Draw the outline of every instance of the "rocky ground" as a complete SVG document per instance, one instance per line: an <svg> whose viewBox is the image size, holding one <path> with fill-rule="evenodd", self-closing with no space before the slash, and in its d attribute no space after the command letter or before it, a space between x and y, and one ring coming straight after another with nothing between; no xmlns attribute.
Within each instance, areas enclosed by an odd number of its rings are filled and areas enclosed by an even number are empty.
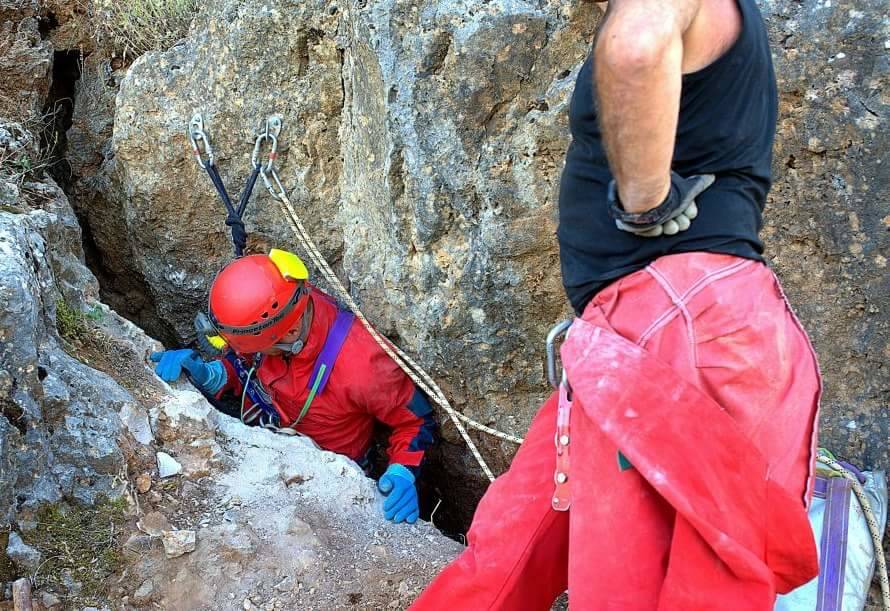
<svg viewBox="0 0 890 611"><path fill-rule="evenodd" d="M128 537L123 554L130 560L119 586L111 586L123 604L142 605L152 603L163 609L291 609L404 608L460 547L426 523L396 526L383 521L380 514L380 494L353 462L334 454L319 451L308 439L284 437L245 426L217 413L195 391L181 390L152 411L152 429L181 472L164 479L137 480L137 486L150 489L139 495L141 515L136 524L141 532Z"/></svg>

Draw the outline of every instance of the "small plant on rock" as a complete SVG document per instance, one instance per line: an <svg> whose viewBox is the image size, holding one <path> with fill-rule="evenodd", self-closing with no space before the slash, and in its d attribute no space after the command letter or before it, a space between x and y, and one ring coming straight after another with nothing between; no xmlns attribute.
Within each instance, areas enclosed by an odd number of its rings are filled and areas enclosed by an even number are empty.
<svg viewBox="0 0 890 611"><path fill-rule="evenodd" d="M85 315L79 310L68 304L64 299L59 299L56 304L56 325L59 335L66 341L75 345L80 345L87 339L90 330Z"/></svg>

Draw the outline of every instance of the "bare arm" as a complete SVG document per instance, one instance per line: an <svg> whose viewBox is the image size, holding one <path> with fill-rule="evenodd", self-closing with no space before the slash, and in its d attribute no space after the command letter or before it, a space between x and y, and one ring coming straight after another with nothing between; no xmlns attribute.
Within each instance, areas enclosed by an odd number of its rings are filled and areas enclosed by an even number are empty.
<svg viewBox="0 0 890 611"><path fill-rule="evenodd" d="M624 209L629 212L644 212L658 206L667 195L670 185L670 169L678 120L683 62L683 36L698 13L701 0L612 0L596 41L594 60L599 119L610 167L618 185L618 192Z"/></svg>

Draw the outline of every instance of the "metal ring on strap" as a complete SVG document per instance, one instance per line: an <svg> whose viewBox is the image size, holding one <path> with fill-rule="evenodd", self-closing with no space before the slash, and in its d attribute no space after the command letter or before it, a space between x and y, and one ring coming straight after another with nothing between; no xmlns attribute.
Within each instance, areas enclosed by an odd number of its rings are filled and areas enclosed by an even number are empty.
<svg viewBox="0 0 890 611"><path fill-rule="evenodd" d="M293 295L287 303L272 317L256 324L244 326L231 326L220 323L209 307L209 317L213 325L217 328L218 332L231 335L252 335L270 327L279 322L290 313L302 297L308 295L310 292L304 281L300 281Z"/></svg>

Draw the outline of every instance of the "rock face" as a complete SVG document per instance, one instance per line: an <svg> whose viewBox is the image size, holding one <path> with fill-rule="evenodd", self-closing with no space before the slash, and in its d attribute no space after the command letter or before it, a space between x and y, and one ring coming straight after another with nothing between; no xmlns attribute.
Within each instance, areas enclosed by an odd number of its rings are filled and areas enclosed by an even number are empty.
<svg viewBox="0 0 890 611"><path fill-rule="evenodd" d="M148 290L140 308L182 341L190 337L192 315L203 303L212 274L231 256L221 205L189 152L185 128L194 112L203 112L225 183L237 194L248 172L252 135L267 114L278 113L286 121L279 164L284 185L322 249L376 325L421 359L461 411L520 436L547 392L542 369L542 342L550 325L569 314L560 284L555 228L555 200L563 156L569 140L566 106L600 12L594 4L560 1L495 3L403 1L327 3L278 0L262 5L227 0L205 8L187 40L167 52L146 55L130 67L118 94L111 151L100 172L109 181L79 208L104 221L93 228L96 246L116 275L144 279ZM887 35L881 10L860 10L847 1L809 6L787 0L764 0L761 5L771 33L782 99L775 168L776 184L766 217L768 252L820 353L825 377L823 443L868 466L888 463L887 422L878 418L888 399L888 301L888 179L881 163L887 149ZM260 186L247 214L252 250L297 246L277 208ZM444 444L441 480L458 489L475 466L459 445ZM505 466L514 447L485 438L482 447L496 468ZM457 441L452 427L445 426L446 440Z"/></svg>
<svg viewBox="0 0 890 611"><path fill-rule="evenodd" d="M130 67L118 94L111 150L100 174L110 182L78 204L104 263L117 277L145 279L144 305L156 308L155 320L181 341L191 337L191 318L204 302L212 274L232 256L221 204L189 151L186 128L193 113L202 112L224 181L236 197L248 173L253 133L273 111L284 118L279 164L283 183L319 245L376 325L417 356L441 382L459 410L521 435L547 391L541 360L543 339L550 325L569 314L561 289L554 238L556 185L568 136L566 108L577 68L584 57L600 11L591 3L522 2L503 7L474 1L469 4L273 2L262 6L233 0L206 7L187 40L166 52L145 55ZM262 251L274 246L300 250L279 209L259 184L246 216L252 249ZM458 469L444 486L462 485L463 474L478 471L460 446L444 445L445 463ZM505 468L514 446L483 440L496 471ZM445 436L457 441L454 430L446 426Z"/></svg>
<svg viewBox="0 0 890 611"><path fill-rule="evenodd" d="M884 11L845 0L810 5L774 0L763 2L763 11L770 29L780 93L780 117L774 163L775 184L768 205L766 233L767 253L813 340L822 367L824 384L821 442L841 454L870 466L890 465L890 421L885 410L890 402L890 273L890 171L888 167L890 100L890 33Z"/></svg>
<svg viewBox="0 0 890 611"><path fill-rule="evenodd" d="M39 28L40 7L37 0L0 0L0 117L21 121L38 117L41 113L51 85L53 60L53 45L42 37Z"/></svg>
<svg viewBox="0 0 890 611"><path fill-rule="evenodd" d="M98 286L83 263L78 223L63 193L50 180L23 184L23 194L14 204L0 210L0 446L3 450L0 520L5 523L15 515L64 498L91 505L98 496L116 497L123 488L118 476L126 461L117 441L126 433L117 412L136 400L108 376L94 370L69 355L55 325L61 308L78 309L97 297ZM0 133L22 133L15 127L0 124Z"/></svg>

